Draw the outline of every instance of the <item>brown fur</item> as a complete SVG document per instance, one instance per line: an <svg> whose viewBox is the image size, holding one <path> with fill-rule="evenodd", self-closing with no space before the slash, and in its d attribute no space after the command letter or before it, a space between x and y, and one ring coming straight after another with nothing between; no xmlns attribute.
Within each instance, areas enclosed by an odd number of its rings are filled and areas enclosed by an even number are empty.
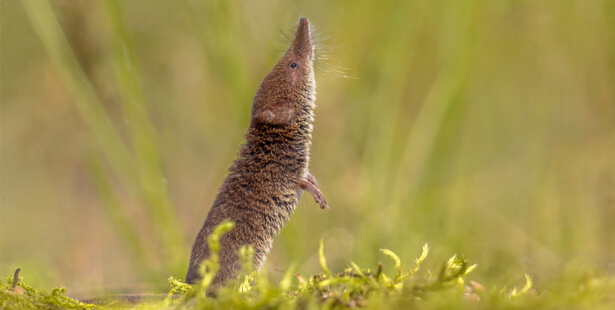
<svg viewBox="0 0 615 310"><path fill-rule="evenodd" d="M280 231L296 208L303 190L308 191L324 210L328 207L315 179L308 171L315 93L315 84L313 68L314 53L307 19L303 18L299 22L295 38L288 50L264 79L253 101L251 124L245 137L246 143L240 147L238 157L233 164L194 243L186 283L193 283L199 279L199 266L209 255L207 238L217 224L228 218L235 222L235 228L221 238L220 269L212 285L213 290L236 276L241 267L237 252L242 245L251 245L254 250L254 265L257 271L261 268L272 245L274 236Z"/></svg>

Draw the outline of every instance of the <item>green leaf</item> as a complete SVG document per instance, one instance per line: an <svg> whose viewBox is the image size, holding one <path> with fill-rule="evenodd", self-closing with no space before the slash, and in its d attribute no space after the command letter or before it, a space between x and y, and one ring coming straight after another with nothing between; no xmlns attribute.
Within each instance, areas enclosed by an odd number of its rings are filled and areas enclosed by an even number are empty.
<svg viewBox="0 0 615 310"><path fill-rule="evenodd" d="M331 277L331 273L327 266L326 261L326 259L324 253L324 242L322 238L320 242L319 253L319 260L321 267L327 276L328 277L330 278Z"/></svg>
<svg viewBox="0 0 615 310"><path fill-rule="evenodd" d="M402 273L402 268L401 261L397 255L393 252L387 249L380 249L381 252L386 255L390 257L394 260L395 264L395 268L397 269L398 273L397 277L398 275L399 277Z"/></svg>
<svg viewBox="0 0 615 310"><path fill-rule="evenodd" d="M360 278L366 278L365 274L362 272L360 268L356 263L352 262L351 263L352 268L353 266L353 271L360 276L362 277Z"/></svg>
<svg viewBox="0 0 615 310"><path fill-rule="evenodd" d="M421 257L416 258L415 261L415 266L411 273L413 274L417 272L419 269L421 264L426 258L429 252L429 245L426 243L425 243L422 248L422 252L420 256Z"/></svg>
<svg viewBox="0 0 615 310"><path fill-rule="evenodd" d="M510 296L512 298L518 297L527 294L532 287L533 286L533 282L531 278L528 274L525 274L526 283L525 284L523 288L522 288L518 292L516 286L511 293Z"/></svg>

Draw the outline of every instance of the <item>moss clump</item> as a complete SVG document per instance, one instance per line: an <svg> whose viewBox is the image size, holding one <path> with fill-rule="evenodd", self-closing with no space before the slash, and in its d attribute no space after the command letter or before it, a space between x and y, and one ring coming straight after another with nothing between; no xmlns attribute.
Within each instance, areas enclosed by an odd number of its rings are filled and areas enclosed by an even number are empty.
<svg viewBox="0 0 615 310"><path fill-rule="evenodd" d="M466 298L480 299L471 286L465 285L465 277L477 266L468 264L465 258L455 255L445 263L437 273L430 273L422 278L415 275L430 251L427 243L423 248L422 253L409 268L403 266L398 256L388 249L380 252L390 257L395 265L395 273L391 275L385 274L381 263L375 270L362 268L351 262L349 267L339 273L332 273L327 265L322 242L319 251L320 263L323 271L306 279L289 269L279 283L271 283L268 278L251 270L251 249L245 248L239 252L245 266L240 279L217 291L214 298L206 293L218 267L218 259L216 251L220 236L232 228L232 223L222 223L209 238L211 257L203 263L202 274L202 281L192 286L170 278L172 288L168 298L159 304L151 305L152 308L167 307L209 309L235 308L240 309L270 308L291 309L317 308L330 309L335 307L348 308L378 306L384 304L416 305L426 299L428 294L435 292L450 292ZM522 290L519 294L523 294L527 290ZM296 286L292 285L296 278Z"/></svg>
<svg viewBox="0 0 615 310"><path fill-rule="evenodd" d="M65 297L66 289L62 287L55 288L49 292L42 291L31 287L19 280L16 281L12 278L7 276L0 280L0 309L102 309L98 306L90 304L86 304L66 296Z"/></svg>
<svg viewBox="0 0 615 310"><path fill-rule="evenodd" d="M245 264L239 279L215 292L215 297L207 293L212 279L219 268L217 253L220 237L234 226L228 222L218 226L208 240L212 254L202 267L203 280L193 286L172 278L168 279L171 285L170 293L160 302L143 303L134 307L141 309L344 309L354 308L371 309L524 309L613 309L615 298L612 293L615 289L615 276L597 273L576 278L566 278L540 293L535 290L530 276L525 276L525 285L518 289L486 289L482 284L465 279L476 267L461 256L453 256L441 266L437 272L417 273L428 254L430 248L425 244L420 255L411 266L404 266L398 256L391 251L383 249L382 253L391 259L395 267L392 274L383 273L383 265L379 263L375 270L363 268L352 262L344 271L335 273L328 268L322 242L319 251L320 262L323 272L304 279L290 267L278 283L272 283L266 276L253 272L250 262L253 253L250 248L241 248L240 255ZM83 303L65 296L65 289L57 288L48 293L33 288L14 278L6 277L0 284L0 309L110 309L121 306L125 308L126 304L112 303L104 307Z"/></svg>

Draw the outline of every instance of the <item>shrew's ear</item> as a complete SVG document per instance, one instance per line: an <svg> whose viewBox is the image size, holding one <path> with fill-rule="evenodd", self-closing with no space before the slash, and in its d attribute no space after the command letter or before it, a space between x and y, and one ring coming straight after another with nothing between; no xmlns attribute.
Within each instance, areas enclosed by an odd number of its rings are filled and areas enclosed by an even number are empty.
<svg viewBox="0 0 615 310"><path fill-rule="evenodd" d="M253 116L255 120L259 123L273 124L278 125L282 125L291 123L296 113L292 108L284 106L278 105L272 105L255 112Z"/></svg>

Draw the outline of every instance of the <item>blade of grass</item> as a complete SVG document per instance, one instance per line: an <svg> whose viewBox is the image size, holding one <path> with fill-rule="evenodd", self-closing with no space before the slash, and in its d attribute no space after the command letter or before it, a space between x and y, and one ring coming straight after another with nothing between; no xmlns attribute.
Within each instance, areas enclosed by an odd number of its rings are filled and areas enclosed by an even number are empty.
<svg viewBox="0 0 615 310"><path fill-rule="evenodd" d="M408 22L407 11L415 12L421 8L410 1L399 3L400 7L395 8L393 14L387 23L388 28L386 32L388 37L382 47L382 54L378 63L379 71L378 88L372 93L367 95L373 97L370 101L378 104L371 104L366 129L367 138L363 146L368 166L364 166L364 171L372 181L375 194L371 196L372 200L369 205L382 204L388 195L391 180L388 179L389 166L391 162L394 147L397 142L399 117L404 103L403 97L406 89L412 66L415 60L411 55L399 55L409 49L417 41L415 28L420 24L416 22ZM419 19L421 13L415 13ZM398 31L398 29L406 29L406 31ZM399 70L400 66L407 70Z"/></svg>
<svg viewBox="0 0 615 310"><path fill-rule="evenodd" d="M394 183L391 196L393 205L398 207L402 200L405 205L413 205L407 199L416 199L421 182L425 178L425 174L429 167L429 159L438 142L438 134L445 125L444 121L448 111L452 108L456 98L462 87L469 65L471 53L471 43L470 32L474 13L472 4L460 3L455 4L463 7L448 6L448 16L456 16L458 18L446 19L441 35L447 47L442 49L447 52L443 57L443 69L437 76L426 98L423 103L410 132L406 137L400 162L397 168L396 179ZM451 35L451 33L458 33L458 35Z"/></svg>
<svg viewBox="0 0 615 310"><path fill-rule="evenodd" d="M99 151L109 163L112 169L131 190L138 190L143 200L152 208L162 243L173 273L183 272L183 238L171 207L159 164L159 156L152 138L152 127L142 111L135 111L143 101L138 89L138 80L127 68L133 64L132 60L118 64L118 77L121 81L123 99L127 97L126 112L132 124L131 129L138 127L133 132L133 141L139 164L135 165L128 149L115 129L108 115L73 53L55 17L49 2L42 0L24 2L24 6L32 24L73 98L75 106L97 142ZM135 229L126 227L127 223L123 221L114 221L119 218L111 214L112 221L117 228L125 232Z"/></svg>
<svg viewBox="0 0 615 310"><path fill-rule="evenodd" d="M174 274L180 274L185 268L185 259L184 255L186 248L178 220L169 196L161 163L160 153L156 138L156 131L147 113L146 103L141 89L136 60L133 52L132 41L123 22L121 7L117 0L103 1L112 39L113 58L115 66L115 74L120 91L124 112L128 121L133 151L136 158L136 166L140 191L145 204L150 210L156 226L157 238L163 250L165 261Z"/></svg>
<svg viewBox="0 0 615 310"><path fill-rule="evenodd" d="M184 8L187 9L187 21L199 37L199 41L209 68L220 83L222 87L223 98L227 98L230 115L237 124L241 125L234 129L244 131L244 127L249 121L253 86L249 86L249 63L244 51L251 49L244 42L243 37L244 31L238 28L240 16L240 9L236 3L231 1L201 1L189 2Z"/></svg>
<svg viewBox="0 0 615 310"><path fill-rule="evenodd" d="M109 162L119 176L125 180L134 180L134 166L127 148L115 129L107 113L96 95L93 87L77 61L55 17L49 2L45 0L22 1L26 12L35 31L38 35L64 83L68 89L77 110L97 142L99 150Z"/></svg>
<svg viewBox="0 0 615 310"><path fill-rule="evenodd" d="M107 173L104 169L104 167L99 158L92 156L87 163L87 168L101 200L101 204L112 223L121 241L130 252L129 258L132 259L132 263L136 267L140 274L153 280L159 276L156 272L159 268L155 267L152 260L148 258L147 252L142 238L133 223L134 223L127 215L126 210L120 202L112 186L109 181Z"/></svg>
<svg viewBox="0 0 615 310"><path fill-rule="evenodd" d="M93 87L78 62L67 41L48 1L44 0L35 0L23 2L25 10L34 28L73 99L73 103L79 114L90 130L93 140L97 142L92 148L96 150L93 154L100 154L101 159L92 159L88 164L90 175L96 187L104 208L123 243L133 251L132 257L136 263L137 269L146 274L151 274L151 264L145 263L151 261L146 256L142 240L132 222L128 220L126 214L115 197L109 180L101 166L104 159L123 182L131 191L135 191L136 177L135 166L128 150L112 123L106 111L96 95Z"/></svg>

